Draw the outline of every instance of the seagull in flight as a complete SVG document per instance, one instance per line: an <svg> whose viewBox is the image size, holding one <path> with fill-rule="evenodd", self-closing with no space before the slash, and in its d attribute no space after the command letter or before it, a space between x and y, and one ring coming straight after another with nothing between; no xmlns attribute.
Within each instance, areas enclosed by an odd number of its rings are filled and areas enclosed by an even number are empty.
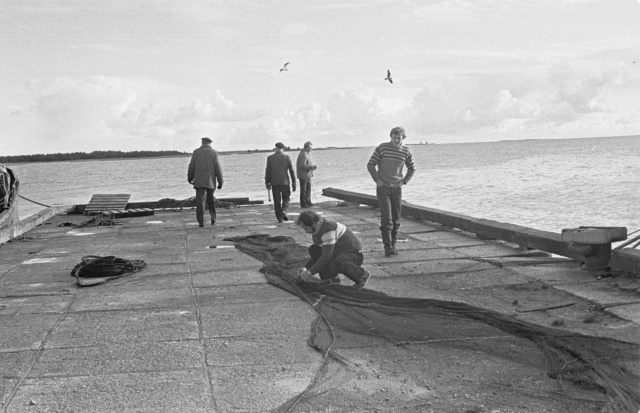
<svg viewBox="0 0 640 413"><path fill-rule="evenodd" d="M286 62L284 65L284 67L280 69L280 72L284 71L288 71L287 66L290 62Z"/></svg>
<svg viewBox="0 0 640 413"><path fill-rule="evenodd" d="M391 79L391 74L389 70L387 70L387 77L383 80L387 80L392 84L393 84L392 77Z"/></svg>

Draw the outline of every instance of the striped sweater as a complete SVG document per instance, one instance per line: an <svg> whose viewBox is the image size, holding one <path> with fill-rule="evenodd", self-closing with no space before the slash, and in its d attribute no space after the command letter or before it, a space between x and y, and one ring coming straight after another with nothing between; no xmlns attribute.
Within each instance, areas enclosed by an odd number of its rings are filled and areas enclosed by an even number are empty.
<svg viewBox="0 0 640 413"><path fill-rule="evenodd" d="M367 164L367 168L374 181L381 180L384 186L393 187L399 186L402 180L405 184L409 182L415 172L415 168L411 152L408 147L403 145L396 147L390 142L386 142L381 144L376 148ZM406 175L403 175L403 168L406 164L407 170Z"/></svg>

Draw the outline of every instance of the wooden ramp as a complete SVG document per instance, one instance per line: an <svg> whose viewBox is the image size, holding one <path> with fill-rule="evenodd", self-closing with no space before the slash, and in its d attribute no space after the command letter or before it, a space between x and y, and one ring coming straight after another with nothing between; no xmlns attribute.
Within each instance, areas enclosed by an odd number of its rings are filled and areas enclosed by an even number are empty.
<svg viewBox="0 0 640 413"><path fill-rule="evenodd" d="M84 210L84 214L90 215L105 214L109 214L114 218L122 218L138 216L154 215L154 210L149 208L129 209L125 209L131 196L130 194L94 194Z"/></svg>
<svg viewBox="0 0 640 413"><path fill-rule="evenodd" d="M94 194L85 208L84 213L87 214L94 214L114 210L124 210L132 194Z"/></svg>

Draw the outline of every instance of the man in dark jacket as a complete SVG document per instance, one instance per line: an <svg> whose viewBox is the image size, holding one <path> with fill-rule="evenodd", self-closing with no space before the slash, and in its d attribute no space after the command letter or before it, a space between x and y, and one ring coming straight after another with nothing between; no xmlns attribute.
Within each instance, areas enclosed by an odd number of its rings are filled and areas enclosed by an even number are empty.
<svg viewBox="0 0 640 413"><path fill-rule="evenodd" d="M211 146L212 140L205 136L202 140L202 146L194 151L188 169L188 182L193 185L196 191L196 217L200 227L204 227L204 211L206 206L209 211L211 219L211 225L215 224L216 217L215 202L213 195L217 185L217 189L221 189L223 185L223 176L218 154Z"/></svg>
<svg viewBox="0 0 640 413"><path fill-rule="evenodd" d="M274 154L268 156L265 174L265 183L267 190L271 190L273 195L275 214L278 222L288 221L286 213L289 204L291 191L289 186L291 183L294 193L296 190L296 177L290 157L283 152L285 145L279 141L275 146L276 148Z"/></svg>

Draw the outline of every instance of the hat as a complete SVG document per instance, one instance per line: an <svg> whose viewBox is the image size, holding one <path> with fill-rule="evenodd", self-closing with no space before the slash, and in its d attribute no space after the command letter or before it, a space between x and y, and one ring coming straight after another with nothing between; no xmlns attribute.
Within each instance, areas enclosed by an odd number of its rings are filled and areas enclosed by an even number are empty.
<svg viewBox="0 0 640 413"><path fill-rule="evenodd" d="M309 141L308 141L304 143L304 146L305 148L313 146L311 145L313 144Z"/></svg>
<svg viewBox="0 0 640 413"><path fill-rule="evenodd" d="M280 149L286 148L284 144L281 142L277 142L275 145L276 148L282 148Z"/></svg>
<svg viewBox="0 0 640 413"><path fill-rule="evenodd" d="M211 139L207 137L204 137L200 140L202 140L202 143L212 143L212 140Z"/></svg>

